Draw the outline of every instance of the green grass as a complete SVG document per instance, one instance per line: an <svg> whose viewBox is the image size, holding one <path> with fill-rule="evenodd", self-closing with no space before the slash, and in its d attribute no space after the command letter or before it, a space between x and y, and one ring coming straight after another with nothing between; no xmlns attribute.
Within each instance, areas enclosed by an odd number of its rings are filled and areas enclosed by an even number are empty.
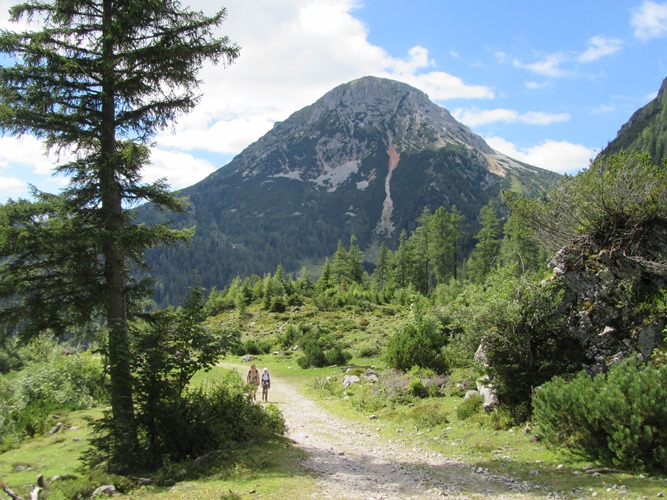
<svg viewBox="0 0 667 500"><path fill-rule="evenodd" d="M327 377L343 378L345 366L303 370L297 363L300 352L282 351L276 343L274 350L281 354L261 354L256 361L259 367L267 366L273 375L291 384L339 417L372 426L385 439L402 443L409 448L420 448L458 462L458 465L427 469L430 475L445 482L473 466L484 474L503 476L541 486L542 490L529 496L544 498L549 493L557 493L560 498L585 498L595 494L601 498L655 498L660 493L667 494L667 478L644 477L640 474L608 473L592 474L598 466L547 448L522 427L494 430L492 418L479 411L464 420L459 419L457 409L464 399L458 395L412 400L411 404L386 404L370 411L354 404L354 397L345 399L336 385L335 395L320 389ZM130 498L258 498L262 497L306 499L317 493L317 480L301 468L302 453L287 440L247 449L240 449L209 468L195 468L177 464L168 464L161 473L163 481L133 489L124 495ZM63 427L59 433L28 440L19 448L0 455L0 480L25 499L40 474L48 480L57 475L72 474L79 477L80 489L113 480L103 475L94 475L91 480L81 469L79 458L87 446L89 418L101 416L99 410L62 414ZM391 307L379 308L371 313L354 311L321 312L306 306L281 314L270 314L253 307L243 319L232 310L208 321L213 325L226 324L239 330L245 338L276 339L289 322L321 324L344 340L346 348L355 356L365 347L377 345L380 353L389 335L406 319ZM354 357L349 365L387 369L382 357L368 358ZM54 484L49 486L48 498L71 498L75 483L63 488ZM215 367L208 372L196 374L192 383L203 384L221 377L223 368ZM464 379L474 379L474 373L454 373L451 383ZM479 496L472 483L462 495ZM229 356L224 363L241 364L239 356ZM236 370L244 376L245 365ZM372 412L377 418L369 421Z"/></svg>
<svg viewBox="0 0 667 500"><path fill-rule="evenodd" d="M6 484L17 494L26 497L41 474L47 481L55 476L72 475L81 476L85 475L80 469L81 464L80 457L88 446L88 438L90 434L89 424L90 420L101 416L101 410L87 410L62 415L59 419L53 418L54 427L58 421L63 424L60 430L52 435L41 436L23 443L21 447L9 451L0 455L0 480Z"/></svg>
<svg viewBox="0 0 667 500"><path fill-rule="evenodd" d="M458 466L429 469L429 473L444 480L464 467L475 467L488 470L487 474L506 476L541 486L545 493L560 493L563 498L589 497L593 492L602 498L616 498L624 491L628 498L656 498L659 493L667 493L667 481L663 478L645 478L636 474L590 474L584 469L597 467L545 448L541 443L531 441L531 435L518 428L507 430L492 430L485 415L480 414L463 421L458 421L456 409L462 398L448 397L417 400L411 405L398 405L375 412L377 419L371 422L383 438L399 442L411 448L421 448L462 463ZM316 492L316 479L300 468L301 452L286 441L239 451L215 466L207 469L188 470L173 463L166 471L171 475L169 484L164 486L149 485L136 488L125 495L130 498L254 498L265 497L306 499ZM100 412L85 411L64 415L61 420L65 424L59 433L30 440L19 448L0 455L0 479L19 495L26 497L41 473L47 480L56 475L73 474L85 481L86 476L80 469L79 457L86 447L89 418L99 416ZM295 385L339 417L369 424L368 413L356 411L348 401L326 396L315 388L314 377L342 376L342 367L302 370L294 360L272 355L264 355L261 362L284 381ZM222 368L216 367L209 372L195 376L195 383L203 383L219 376ZM51 486L48 498L68 498L55 486ZM355 364L381 364L376 360L360 359ZM225 362L238 363L238 357L229 357Z"/></svg>
<svg viewBox="0 0 667 500"><path fill-rule="evenodd" d="M622 495L631 498L655 498L660 493L667 494L667 477L646 477L640 474L612 473L596 464L586 462L559 451L547 449L542 443L534 441L533 433L525 426L515 427L508 430L494 430L491 417L480 412L463 421L458 419L456 409L463 401L462 397L447 396L417 400L410 405L394 405L372 413L377 417L372 424L383 438L401 443L410 448L420 448L460 462L465 466L482 469L486 474L510 477L520 482L527 481L542 488L545 493L558 493L564 498L578 498L596 493L599 498L618 498ZM351 421L368 424L370 413L356 410L349 399L336 398L316 389L315 380L333 376L342 379L345 367L332 367L303 370L296 363L295 359L286 359L280 356L262 355L259 361L282 379L298 386L301 391L338 416ZM386 367L381 359L355 358L349 365ZM458 469L454 467L451 471L430 470L434 474L442 474L445 481L448 473L453 473Z"/></svg>

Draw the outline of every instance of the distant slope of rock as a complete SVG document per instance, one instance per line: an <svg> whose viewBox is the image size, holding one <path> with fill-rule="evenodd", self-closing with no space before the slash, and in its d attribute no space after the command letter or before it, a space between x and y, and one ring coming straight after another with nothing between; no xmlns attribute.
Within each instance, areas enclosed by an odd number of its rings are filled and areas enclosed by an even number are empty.
<svg viewBox="0 0 667 500"><path fill-rule="evenodd" d="M559 175L517 161L493 150L483 139L455 120L447 110L432 103L424 93L403 83L374 77L365 77L337 87L309 106L297 111L239 154L226 166L181 192L192 203L187 216L174 220L178 226L197 225L197 235L189 248L160 250L150 255L158 280L158 302L174 303L186 287L193 269L199 270L204 286L225 286L232 277L273 272L279 263L288 271L298 271L305 261L319 261L333 253L339 240L347 243L353 235L362 249L383 241L394 245L403 229L411 230L425 207L455 206L463 213L472 231L480 208L504 188L535 195L556 181ZM149 221L161 219L161 215L146 206L140 216Z"/></svg>
<svg viewBox="0 0 667 500"><path fill-rule="evenodd" d="M611 154L623 151L639 152L640 151L649 153L654 163L661 164L667 157L667 78L665 78L656 98L634 113L628 122L622 126L615 139L611 141L601 154Z"/></svg>

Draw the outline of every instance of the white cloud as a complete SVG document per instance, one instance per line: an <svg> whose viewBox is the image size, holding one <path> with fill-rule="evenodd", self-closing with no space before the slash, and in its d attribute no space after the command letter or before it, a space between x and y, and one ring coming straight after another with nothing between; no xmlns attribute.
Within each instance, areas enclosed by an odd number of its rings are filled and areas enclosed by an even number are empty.
<svg viewBox="0 0 667 500"><path fill-rule="evenodd" d="M655 38L663 37L667 35L667 3L660 3L649 0L645 0L638 8L634 10L630 21L631 25L634 29L634 36L639 39L645 41Z"/></svg>
<svg viewBox="0 0 667 500"><path fill-rule="evenodd" d="M494 97L494 90L482 85L471 85L448 73L434 70L435 65L426 48L413 46L404 57L395 57L369 41L367 27L352 15L358 2L347 0L227 0L225 4L228 16L220 31L241 46L241 56L228 68L206 66L202 73L202 102L194 111L175 125L173 134L160 134L157 143L187 151L198 149L214 152L235 154L267 132L275 122L285 120L290 114L310 104L336 86L362 76L371 75L396 79L417 87L427 93L431 99L440 100L458 98L485 99ZM211 12L206 0L193 0L192 8Z"/></svg>
<svg viewBox="0 0 667 500"><path fill-rule="evenodd" d="M32 173L42 175L49 175L55 164L55 159L46 157L43 142L31 136L27 135L20 137L12 137L8 136L0 137L0 168L6 169L11 166L15 166L22 169L29 169Z"/></svg>
<svg viewBox="0 0 667 500"><path fill-rule="evenodd" d="M0 176L0 199L4 201L8 198L14 198L27 197L28 191L28 187L26 182L15 177L7 176Z"/></svg>
<svg viewBox="0 0 667 500"><path fill-rule="evenodd" d="M570 76L573 74L572 68L566 70L565 65L572 65L576 63L590 63L618 52L621 48L623 43L621 39L607 37L602 35L598 35L590 38L586 49L578 55L571 52L558 52L544 55L541 59L533 62L524 62L516 58L513 61L514 67L526 70L541 76L549 78L560 78ZM546 85L545 83L529 82L525 84L530 89L540 88Z"/></svg>
<svg viewBox="0 0 667 500"><path fill-rule="evenodd" d="M152 182L162 178L166 178L169 184L171 189L178 189L189 186L201 180L216 170L217 167L206 160L198 158L186 153L161 149L154 149L151 155L151 165L145 168L143 174L144 181L148 182Z"/></svg>
<svg viewBox="0 0 667 500"><path fill-rule="evenodd" d="M610 113L616 111L616 107L613 105L607 104L605 105L601 105L594 109L592 111L593 114L608 113Z"/></svg>
<svg viewBox="0 0 667 500"><path fill-rule="evenodd" d="M474 127L491 123L499 122L510 123L522 123L530 125L546 125L557 122L569 121L570 117L569 113L549 113L532 111L521 113L515 110L505 109L500 108L491 110L467 109L459 109L452 111L452 115L458 120L470 127Z"/></svg>
<svg viewBox="0 0 667 500"><path fill-rule="evenodd" d="M515 58L513 62L515 67L528 70L529 71L547 77L562 77L567 75L567 72L560 67L567 59L564 53L556 53L545 55L542 59L532 63L524 63Z"/></svg>
<svg viewBox="0 0 667 500"><path fill-rule="evenodd" d="M487 137L486 141L491 147L513 158L538 167L564 174L574 174L589 166L589 160L595 156L595 151L580 144L576 144L565 141L546 140L535 146L524 148L520 148L505 139L498 137Z"/></svg>
<svg viewBox="0 0 667 500"><path fill-rule="evenodd" d="M592 37L589 41L589 46L578 58L579 62L587 63L595 61L603 57L614 54L620 50L623 42L619 39L606 37L599 35Z"/></svg>
<svg viewBox="0 0 667 500"><path fill-rule="evenodd" d="M539 82L531 81L527 81L529 82L525 82L526 89L527 88L531 90L537 90L548 87L551 83L548 81Z"/></svg>

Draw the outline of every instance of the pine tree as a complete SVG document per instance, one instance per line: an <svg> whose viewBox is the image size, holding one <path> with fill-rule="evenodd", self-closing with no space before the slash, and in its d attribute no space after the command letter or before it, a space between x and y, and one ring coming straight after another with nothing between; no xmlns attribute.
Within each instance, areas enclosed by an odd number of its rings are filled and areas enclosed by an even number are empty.
<svg viewBox="0 0 667 500"><path fill-rule="evenodd" d="M431 256L433 243L431 222L432 216L428 207L424 207L421 215L417 220L418 225L410 238L410 249L413 263L411 279L413 286L422 293L427 294L431 289Z"/></svg>
<svg viewBox="0 0 667 500"><path fill-rule="evenodd" d="M430 219L431 233L432 233L430 254L437 280L438 283L446 283L449 278L457 279L458 250L459 241L462 235L464 218L454 204L449 212L443 207L438 208Z"/></svg>
<svg viewBox="0 0 667 500"><path fill-rule="evenodd" d="M500 246L500 237L502 229L501 224L496 212L495 204L491 200L487 205L483 206L479 213L478 220L481 226L475 237L477 239L477 243L468 262L468 277L475 281L481 282L491 269L498 255Z"/></svg>
<svg viewBox="0 0 667 500"><path fill-rule="evenodd" d="M320 276L316 284L316 290L320 293L334 286L333 280L331 264L327 256Z"/></svg>
<svg viewBox="0 0 667 500"><path fill-rule="evenodd" d="M504 236L501 243L499 251L500 257L503 264L511 266L518 272L522 273L530 271L537 271L546 261L546 253L541 251L530 230L527 226L523 225L516 215L512 214L508 218L503 225L503 230Z"/></svg>
<svg viewBox="0 0 667 500"><path fill-rule="evenodd" d="M408 246L408 239L406 231L402 229L399 239L399 244L397 250L393 253L391 266L392 270L392 278L397 288L406 288L410 282L410 274L412 266L411 258Z"/></svg>
<svg viewBox="0 0 667 500"><path fill-rule="evenodd" d="M376 266L373 275L373 280L378 291L382 291L387 284L389 271L389 251L385 242L382 242L378 255Z"/></svg>
<svg viewBox="0 0 667 500"><path fill-rule="evenodd" d="M67 321L90 319L73 303L69 309L53 312L59 301L40 299L41 288L47 291L53 274L70 290L78 290L90 314L101 311L108 325L113 425L112 461L118 469L127 468L135 455L137 438L134 418L128 318L133 301L146 293L145 289L132 290L127 270L131 262L141 263L145 250L161 242L172 242L184 237L163 227L134 226L127 210L134 203L148 200L165 209L180 208L163 182L147 185L140 183L142 169L149 161L149 144L154 135L197 104L198 72L205 61L232 63L240 51L224 37L217 38L212 31L226 18L224 8L209 16L183 9L177 1L93 0L47 0L17 4L10 9L11 20L33 22L38 29L19 33L5 31L0 34L0 51L15 62L0 69L0 129L14 135L30 134L43 140L48 150L74 153L75 158L55 169L71 177L68 187L59 199L38 195L36 204L13 203L6 219L33 211L32 216L3 227L1 256L14 265L32 253L31 262L53 264L47 267L13 266L3 268L0 290L11 304L28 305L22 309L37 330L44 330L44 314ZM43 234L20 247L11 240L13 233L23 231L30 220ZM14 271L32 275L30 287L11 290ZM48 239L62 243L55 252ZM63 239L77 235L75 246ZM78 259L82 264L78 270L71 264ZM40 312L41 305L48 313Z"/></svg>

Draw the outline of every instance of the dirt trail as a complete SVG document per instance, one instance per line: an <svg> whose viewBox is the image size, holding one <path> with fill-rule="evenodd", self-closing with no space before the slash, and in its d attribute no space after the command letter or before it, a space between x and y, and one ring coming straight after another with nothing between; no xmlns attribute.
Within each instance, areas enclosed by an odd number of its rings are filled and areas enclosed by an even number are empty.
<svg viewBox="0 0 667 500"><path fill-rule="evenodd" d="M495 476L488 472L419 448L409 448L400 443L381 438L372 419L367 423L351 423L333 415L302 395L292 386L272 374L272 386L269 392L269 404L275 404L283 414L288 428L288 436L309 456L302 465L318 477L319 484L318 493L311 498L334 499L421 499L482 497L507 498L545 498L547 494L526 483L522 483L511 478ZM234 366L237 370L244 374L247 367Z"/></svg>

